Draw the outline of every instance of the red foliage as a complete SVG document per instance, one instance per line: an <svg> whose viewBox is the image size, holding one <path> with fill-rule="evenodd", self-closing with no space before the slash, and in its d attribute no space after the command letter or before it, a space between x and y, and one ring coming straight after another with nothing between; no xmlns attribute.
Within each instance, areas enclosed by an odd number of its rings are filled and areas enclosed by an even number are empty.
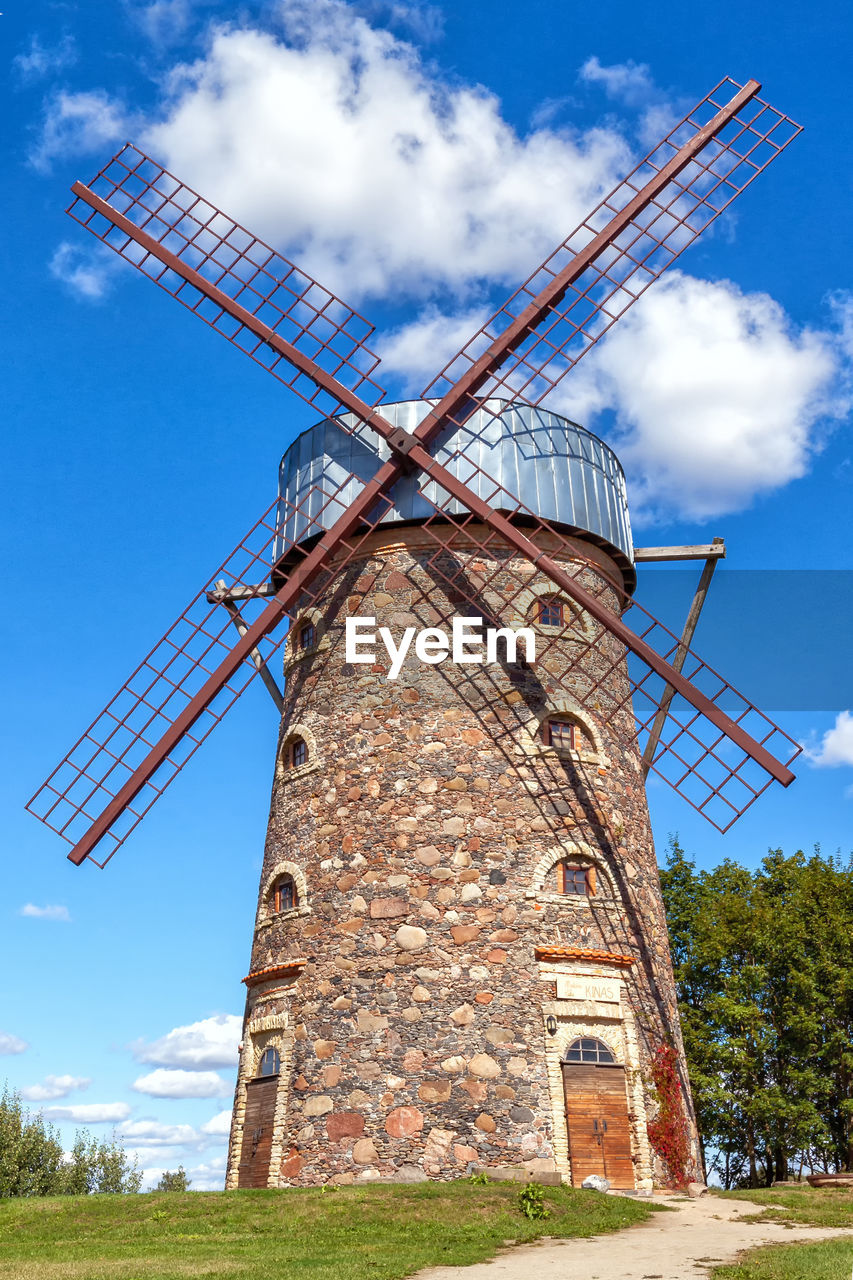
<svg viewBox="0 0 853 1280"><path fill-rule="evenodd" d="M648 1123L647 1129L649 1140L654 1150L666 1163L673 1188L684 1188L688 1181L689 1144L687 1123L683 1106L681 1085L678 1073L676 1050L670 1045L662 1044L657 1048L652 1059L651 1074L659 1105L658 1115L654 1121Z"/></svg>

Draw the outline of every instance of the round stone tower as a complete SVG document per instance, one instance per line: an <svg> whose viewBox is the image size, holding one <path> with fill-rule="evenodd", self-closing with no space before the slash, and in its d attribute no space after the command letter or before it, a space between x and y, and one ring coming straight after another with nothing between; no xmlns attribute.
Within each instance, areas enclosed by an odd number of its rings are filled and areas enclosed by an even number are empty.
<svg viewBox="0 0 853 1280"><path fill-rule="evenodd" d="M285 696L247 991L246 1012L230 1144L227 1186L285 1186L380 1179L455 1178L482 1167L501 1176L553 1175L576 1183L597 1172L618 1188L648 1190L670 1176L647 1137L659 1106L650 1065L662 1046L672 1050L681 1081L692 1169L698 1156L658 874L630 709L604 718L566 676L575 650L589 664L590 621L522 556L482 547L483 529L467 524L443 558L425 521L436 512L407 477L393 490L394 507L347 561L333 566L293 618L285 654ZM536 540L617 612L622 605L614 581L633 589L632 549L622 470L610 449L583 429L555 415L519 406L493 404L466 426L482 467L562 532ZM394 638L477 614L450 563L470 551L469 571L488 583L481 612L487 623L505 590L499 625L531 631L543 654L528 662L522 631L517 652L499 647L495 661L475 664L411 644L395 678L386 647L363 639L384 626ZM321 474L337 486L350 472L367 479L376 468L376 448L361 428L348 435L329 420L301 435L282 460L281 497L312 516L310 493ZM607 637L598 646L611 685L628 684L615 641ZM382 411L408 430L421 418L424 406L408 402ZM347 619L361 619L359 662L347 650ZM283 534L298 541L309 531L303 527L283 518ZM329 526L342 511L336 506L317 518Z"/></svg>

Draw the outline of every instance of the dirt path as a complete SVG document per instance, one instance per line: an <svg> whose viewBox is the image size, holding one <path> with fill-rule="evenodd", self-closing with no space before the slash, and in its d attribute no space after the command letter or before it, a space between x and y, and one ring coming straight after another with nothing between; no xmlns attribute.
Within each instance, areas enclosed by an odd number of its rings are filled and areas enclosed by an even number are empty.
<svg viewBox="0 0 853 1280"><path fill-rule="evenodd" d="M766 1244L812 1241L853 1234L853 1229L828 1229L800 1226L788 1227L776 1222L748 1223L739 1220L760 1211L762 1206L707 1195L688 1202L659 1197L660 1202L670 1204L673 1212L655 1215L648 1223L614 1233L587 1239L549 1240L509 1250L492 1261L465 1268L435 1267L418 1273L418 1280L543 1280L705 1280L715 1265L733 1261L742 1251ZM850 1263L853 1268L853 1238Z"/></svg>

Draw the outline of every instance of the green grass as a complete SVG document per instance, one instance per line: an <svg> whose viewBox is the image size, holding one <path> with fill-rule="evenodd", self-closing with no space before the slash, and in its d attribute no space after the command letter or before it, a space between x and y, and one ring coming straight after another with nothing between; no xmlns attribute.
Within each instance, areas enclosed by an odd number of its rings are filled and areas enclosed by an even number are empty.
<svg viewBox="0 0 853 1280"><path fill-rule="evenodd" d="M725 1198L745 1200L763 1206L762 1218L823 1227L853 1227L853 1189L843 1188L829 1188L819 1189L806 1186L794 1189L774 1188L717 1193Z"/></svg>
<svg viewBox="0 0 853 1280"><path fill-rule="evenodd" d="M5 1280L184 1280L188 1277L223 1277L234 1280L394 1280L429 1265L466 1265L489 1258L509 1239L521 1243L543 1236L576 1237L611 1231L646 1220L653 1208L647 1203L568 1188L544 1188L548 1219L530 1221L519 1212L518 1186L501 1182L479 1187L462 1181L401 1187L342 1188L336 1191L302 1190L71 1197L0 1201L0 1276Z"/></svg>
<svg viewBox="0 0 853 1280"><path fill-rule="evenodd" d="M773 1246L753 1251L740 1263L724 1266L713 1271L713 1280L849 1280L853 1266L853 1238L817 1242L812 1244Z"/></svg>
<svg viewBox="0 0 853 1280"><path fill-rule="evenodd" d="M752 1251L741 1262L714 1269L713 1280L847 1280L853 1272L853 1237L805 1244L774 1246ZM827 1188L819 1190L811 1188L793 1189L778 1188L722 1193L727 1198L746 1200L763 1206L761 1217L798 1225L811 1225L829 1228L853 1227L853 1190Z"/></svg>

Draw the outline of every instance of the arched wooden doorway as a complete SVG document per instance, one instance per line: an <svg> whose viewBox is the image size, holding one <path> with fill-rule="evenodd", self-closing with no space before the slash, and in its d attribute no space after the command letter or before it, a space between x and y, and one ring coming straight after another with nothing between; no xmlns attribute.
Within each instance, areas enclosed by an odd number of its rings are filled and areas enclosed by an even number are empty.
<svg viewBox="0 0 853 1280"><path fill-rule="evenodd" d="M252 1188L268 1186L274 1118L280 1069L280 1055L277 1048L269 1046L261 1054L255 1078L248 1082L238 1179L238 1186Z"/></svg>
<svg viewBox="0 0 853 1280"><path fill-rule="evenodd" d="M591 1037L582 1037L572 1041L562 1061L562 1069L573 1186L579 1186L592 1173L605 1177L615 1189L635 1189L635 1177L632 1159L625 1068L617 1063L611 1049L601 1040Z"/></svg>

